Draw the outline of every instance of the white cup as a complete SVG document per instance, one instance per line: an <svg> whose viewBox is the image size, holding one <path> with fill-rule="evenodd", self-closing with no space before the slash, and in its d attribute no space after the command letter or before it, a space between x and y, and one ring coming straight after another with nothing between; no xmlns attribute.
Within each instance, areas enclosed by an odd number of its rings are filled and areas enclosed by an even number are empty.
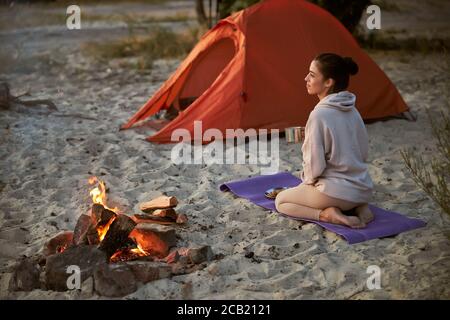
<svg viewBox="0 0 450 320"><path fill-rule="evenodd" d="M304 141L305 137L305 127L297 126L295 127L289 127L285 129L285 133L286 141L289 143L301 143Z"/></svg>

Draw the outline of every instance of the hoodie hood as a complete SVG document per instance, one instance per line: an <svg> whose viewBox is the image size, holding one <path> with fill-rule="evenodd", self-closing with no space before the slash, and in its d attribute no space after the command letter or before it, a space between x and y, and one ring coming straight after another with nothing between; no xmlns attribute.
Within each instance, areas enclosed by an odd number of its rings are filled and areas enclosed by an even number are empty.
<svg viewBox="0 0 450 320"><path fill-rule="evenodd" d="M352 110L355 106L356 96L352 93L348 91L342 91L337 93L331 94L322 99L314 108L323 107L333 108L338 110L347 112Z"/></svg>

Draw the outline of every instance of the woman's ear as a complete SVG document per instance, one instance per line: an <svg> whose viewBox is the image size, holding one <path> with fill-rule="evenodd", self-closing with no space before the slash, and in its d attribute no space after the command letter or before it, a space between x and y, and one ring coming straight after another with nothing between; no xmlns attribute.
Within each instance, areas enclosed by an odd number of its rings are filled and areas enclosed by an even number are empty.
<svg viewBox="0 0 450 320"><path fill-rule="evenodd" d="M331 78L328 78L325 82L324 84L327 89L329 89L333 87L335 83L335 80Z"/></svg>

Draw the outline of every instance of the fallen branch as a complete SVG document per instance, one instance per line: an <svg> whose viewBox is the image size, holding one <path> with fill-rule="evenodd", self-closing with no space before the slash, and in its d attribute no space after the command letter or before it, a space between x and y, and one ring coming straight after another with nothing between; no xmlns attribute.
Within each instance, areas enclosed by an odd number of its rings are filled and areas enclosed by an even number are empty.
<svg viewBox="0 0 450 320"><path fill-rule="evenodd" d="M50 113L48 114L57 117L70 117L77 118L81 119L90 120L98 121L98 119L82 115L83 114L64 114Z"/></svg>
<svg viewBox="0 0 450 320"><path fill-rule="evenodd" d="M58 110L56 106L51 100L47 99L41 99L24 101L17 98L17 97L13 97L13 102L24 105L25 106L31 107L41 105L47 105L47 107L51 110L57 111Z"/></svg>
<svg viewBox="0 0 450 320"><path fill-rule="evenodd" d="M55 104L51 100L47 99L28 100L26 101L19 99L21 97L28 94L28 92L18 96L11 95L9 85L6 83L0 83L0 107L5 109L9 109L13 103L20 104L29 107L40 105L46 105L49 109L54 111L58 110Z"/></svg>

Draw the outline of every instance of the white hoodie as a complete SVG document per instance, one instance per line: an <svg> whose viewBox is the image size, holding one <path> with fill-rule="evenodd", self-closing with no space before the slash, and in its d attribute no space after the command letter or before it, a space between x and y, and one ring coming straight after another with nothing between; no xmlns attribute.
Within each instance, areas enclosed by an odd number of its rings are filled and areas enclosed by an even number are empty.
<svg viewBox="0 0 450 320"><path fill-rule="evenodd" d="M368 135L363 121L355 106L356 96L346 90L326 96L318 103L310 114L305 129L305 139L302 146L303 162L303 170L301 174L302 183L313 185L320 191L332 197L358 203L366 203L370 202L373 189L373 183L369 174L366 163L368 156Z"/></svg>

